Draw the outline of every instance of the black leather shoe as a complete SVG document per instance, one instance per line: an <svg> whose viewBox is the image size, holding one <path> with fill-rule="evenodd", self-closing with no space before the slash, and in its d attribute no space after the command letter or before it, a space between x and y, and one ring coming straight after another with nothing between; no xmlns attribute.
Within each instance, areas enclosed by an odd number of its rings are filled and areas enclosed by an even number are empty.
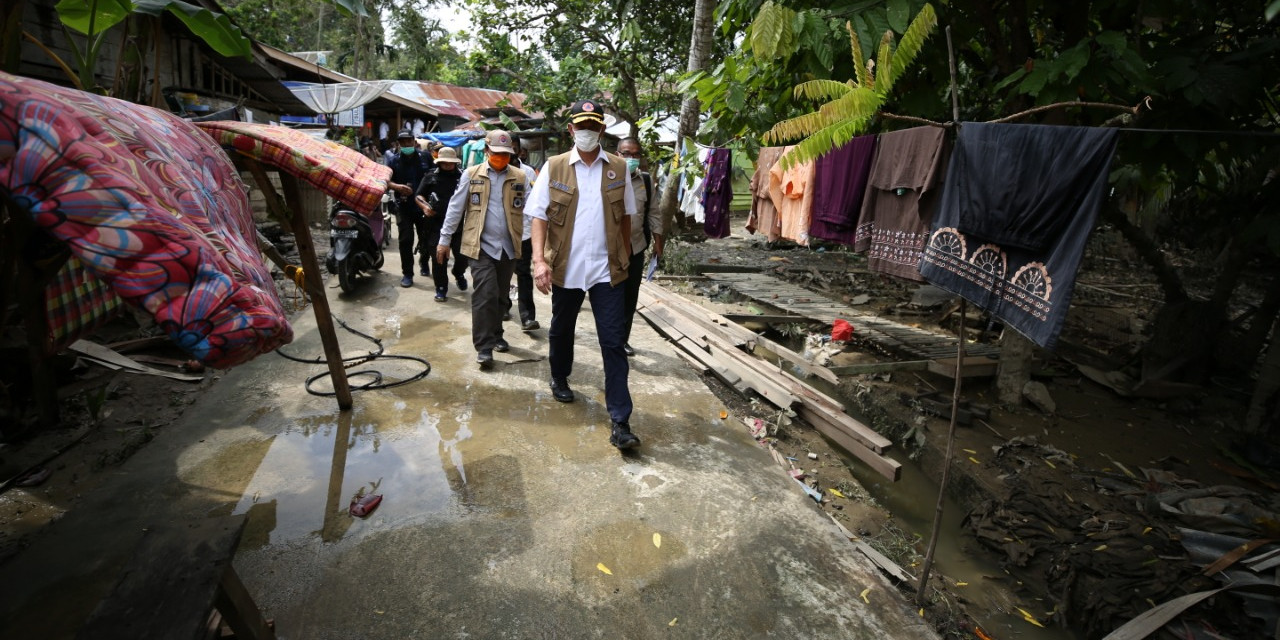
<svg viewBox="0 0 1280 640"><path fill-rule="evenodd" d="M456 284L460 291L466 291L468 286L467 280L463 277L456 277Z"/></svg>
<svg viewBox="0 0 1280 640"><path fill-rule="evenodd" d="M476 361L482 370L490 370L493 366L494 360L491 352L487 350L478 352Z"/></svg>
<svg viewBox="0 0 1280 640"><path fill-rule="evenodd" d="M535 320L526 320L522 322L522 331L526 332L536 330L540 328L540 324Z"/></svg>
<svg viewBox="0 0 1280 640"><path fill-rule="evenodd" d="M624 343L623 348L624 354L629 357L635 356L636 352L628 343Z"/></svg>
<svg viewBox="0 0 1280 640"><path fill-rule="evenodd" d="M509 343L505 339L499 338L496 343L494 347L494 351L501 353L506 353L509 349Z"/></svg>
<svg viewBox="0 0 1280 640"><path fill-rule="evenodd" d="M640 446L640 439L632 433L628 423L621 423L613 422L610 439L610 444L621 450L631 449Z"/></svg>
<svg viewBox="0 0 1280 640"><path fill-rule="evenodd" d="M550 386L554 397L557 401L567 403L574 401L574 394L565 378L552 378Z"/></svg>
<svg viewBox="0 0 1280 640"><path fill-rule="evenodd" d="M504 313L502 319L504 321L510 321L512 317L509 311L505 312Z"/></svg>

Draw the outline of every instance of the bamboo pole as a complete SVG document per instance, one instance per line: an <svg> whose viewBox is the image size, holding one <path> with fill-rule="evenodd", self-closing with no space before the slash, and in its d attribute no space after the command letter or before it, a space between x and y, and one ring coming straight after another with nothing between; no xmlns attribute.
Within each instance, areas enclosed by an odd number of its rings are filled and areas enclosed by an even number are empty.
<svg viewBox="0 0 1280 640"><path fill-rule="evenodd" d="M946 451L944 456L942 476L937 495L934 519L916 597L918 606L925 607L927 586L942 522L944 501L952 463L958 409L962 385L962 371L965 353L965 336L964 331L967 302L962 296L959 309L960 316L957 349L956 367ZM950 25L946 30L951 80L951 93L953 117L954 122L959 122L959 114L955 60Z"/></svg>

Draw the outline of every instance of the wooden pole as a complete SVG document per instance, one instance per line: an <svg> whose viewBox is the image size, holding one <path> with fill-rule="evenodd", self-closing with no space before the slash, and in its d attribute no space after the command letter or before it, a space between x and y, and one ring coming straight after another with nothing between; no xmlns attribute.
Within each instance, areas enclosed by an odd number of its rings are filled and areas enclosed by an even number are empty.
<svg viewBox="0 0 1280 640"><path fill-rule="evenodd" d="M310 296L330 373L333 386L340 410L350 410L354 404L343 364L341 351L327 301L327 296L320 278L320 267L301 203L301 194L297 178L285 173L280 173L286 201L292 220L292 226L304 272L305 290Z"/></svg>
<svg viewBox="0 0 1280 640"><path fill-rule="evenodd" d="M925 607L927 586L942 522L944 501L953 459L953 451L958 409L963 377L962 372L965 353L965 319L967 307L967 302L962 296L959 309L960 313L957 349L956 369L946 450L944 457L942 476L938 491L934 519L916 597L918 606ZM950 25L946 30L950 69L953 122L959 123L959 114L955 60Z"/></svg>

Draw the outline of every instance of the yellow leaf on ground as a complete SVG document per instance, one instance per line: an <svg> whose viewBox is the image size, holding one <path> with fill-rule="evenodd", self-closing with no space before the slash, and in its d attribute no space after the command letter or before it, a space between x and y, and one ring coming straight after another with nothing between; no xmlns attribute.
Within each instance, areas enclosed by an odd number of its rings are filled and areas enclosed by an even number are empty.
<svg viewBox="0 0 1280 640"><path fill-rule="evenodd" d="M1017 607L1015 607L1023 616L1026 621L1038 627L1044 628L1044 625L1039 622L1032 614L1025 610Z"/></svg>
<svg viewBox="0 0 1280 640"><path fill-rule="evenodd" d="M978 451L966 448L962 450L970 454L975 454L975 456L977 452Z"/></svg>
<svg viewBox="0 0 1280 640"><path fill-rule="evenodd" d="M829 488L828 491L832 494L838 497L842 498L846 498L846 496L839 491L838 490Z"/></svg>
<svg viewBox="0 0 1280 640"><path fill-rule="evenodd" d="M956 581L955 586L959 587L964 586L968 586L968 583L966 582L957 582Z"/></svg>
<svg viewBox="0 0 1280 640"><path fill-rule="evenodd" d="M597 569L604 573L608 575L612 575L612 571L606 566L602 563L597 563Z"/></svg>
<svg viewBox="0 0 1280 640"><path fill-rule="evenodd" d="M860 597L867 603L869 604L869 600L866 595L871 591L871 588L866 588L860 593Z"/></svg>
<svg viewBox="0 0 1280 640"><path fill-rule="evenodd" d="M655 547L660 548L662 542L660 533L655 532L652 537L653 543Z"/></svg>
<svg viewBox="0 0 1280 640"><path fill-rule="evenodd" d="M922 608L920 608L918 612L919 617L924 617L924 609Z"/></svg>
<svg viewBox="0 0 1280 640"><path fill-rule="evenodd" d="M976 464L980 464L979 460L971 456L970 455L969 460Z"/></svg>
<svg viewBox="0 0 1280 640"><path fill-rule="evenodd" d="M1100 545L1094 548L1093 551L1102 551L1107 549L1108 548L1106 544L1100 544Z"/></svg>
<svg viewBox="0 0 1280 640"><path fill-rule="evenodd" d="M1141 534L1141 535L1145 535L1153 530L1153 528L1148 526L1144 528Z"/></svg>
<svg viewBox="0 0 1280 640"><path fill-rule="evenodd" d="M678 620L678 616L677 618L673 618L668 624L669 627L673 627L676 626Z"/></svg>
<svg viewBox="0 0 1280 640"><path fill-rule="evenodd" d="M1051 468L1056 469L1056 467L1053 463L1046 459L1044 461L1046 465L1050 466Z"/></svg>

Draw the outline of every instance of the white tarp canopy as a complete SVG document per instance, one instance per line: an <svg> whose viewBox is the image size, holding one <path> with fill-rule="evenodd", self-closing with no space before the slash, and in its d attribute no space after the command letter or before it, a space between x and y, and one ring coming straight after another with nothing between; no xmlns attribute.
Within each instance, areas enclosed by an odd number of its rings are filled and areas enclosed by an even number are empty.
<svg viewBox="0 0 1280 640"><path fill-rule="evenodd" d="M316 112L322 114L334 114L349 111L367 104L382 95L391 86L397 82L392 80L379 80L321 84L297 82L287 82L283 83L292 93Z"/></svg>

